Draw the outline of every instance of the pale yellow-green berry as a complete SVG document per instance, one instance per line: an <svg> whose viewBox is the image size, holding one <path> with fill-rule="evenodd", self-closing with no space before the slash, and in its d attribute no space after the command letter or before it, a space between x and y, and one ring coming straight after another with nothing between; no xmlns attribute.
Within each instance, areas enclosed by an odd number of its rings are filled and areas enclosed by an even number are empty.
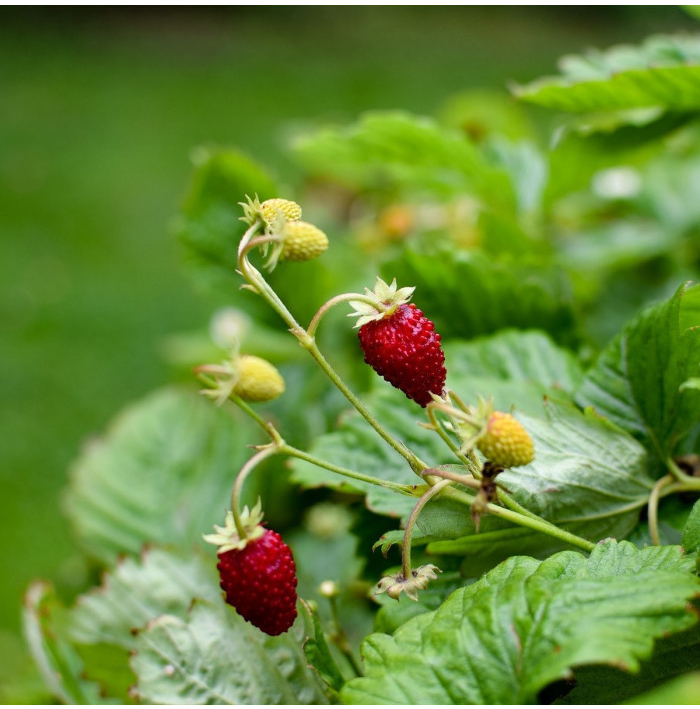
<svg viewBox="0 0 700 709"><path fill-rule="evenodd" d="M477 443L477 447L488 460L504 468L516 467L530 463L534 458L534 445L531 438L523 426L511 414L495 411L490 416L484 433Z"/></svg>
<svg viewBox="0 0 700 709"><path fill-rule="evenodd" d="M264 402L269 401L281 395L285 390L285 382L278 370L269 362L261 358L251 355L241 355L236 362L237 376L236 383L232 392L248 402Z"/></svg>
<svg viewBox="0 0 700 709"><path fill-rule="evenodd" d="M329 242L325 233L310 223L299 221L294 221L286 223L282 237L282 242L281 260L301 262L315 258L321 254L328 248Z"/></svg>
<svg viewBox="0 0 700 709"><path fill-rule="evenodd" d="M280 213L288 221L296 221L300 219L302 212L301 208L296 202L280 198L274 198L264 201L260 206L260 212L269 227L274 227Z"/></svg>

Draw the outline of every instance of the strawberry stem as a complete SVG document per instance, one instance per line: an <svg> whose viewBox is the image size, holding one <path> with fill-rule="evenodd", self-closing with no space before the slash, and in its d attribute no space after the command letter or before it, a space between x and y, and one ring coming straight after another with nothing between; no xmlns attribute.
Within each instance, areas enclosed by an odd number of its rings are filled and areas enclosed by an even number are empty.
<svg viewBox="0 0 700 709"><path fill-rule="evenodd" d="M348 478L394 490L404 495L415 496L415 486L402 484L370 476L326 461L287 444L272 423L264 419L242 399L235 394L229 398L258 423L258 424L271 439L273 445L278 453L295 457Z"/></svg>
<svg viewBox="0 0 700 709"><path fill-rule="evenodd" d="M590 552L595 548L596 544L562 529L542 518L521 514L492 503L487 503L486 509L489 513L507 520L516 524L548 535L584 550ZM475 499L473 495L454 488L447 488L444 495L471 507ZM444 471L431 471L431 473L443 477L447 477Z"/></svg>
<svg viewBox="0 0 700 709"><path fill-rule="evenodd" d="M404 580L410 579L412 570L411 563L411 543L413 531L415 524L420 513L427 503L434 497L440 493L443 489L452 484L451 480L445 479L436 483L423 494L414 507L407 521L402 544L402 575Z"/></svg>
<svg viewBox="0 0 700 709"><path fill-rule="evenodd" d="M689 475L684 472L673 459L669 457L666 461L666 464L671 474L678 482L683 484L687 490L700 490L700 478Z"/></svg>
<svg viewBox="0 0 700 709"><path fill-rule="evenodd" d="M241 540L247 539L249 535L249 530L247 530L241 519L240 512L240 498L243 485L247 477L258 464L268 457L279 452L278 446L273 443L261 449L246 462L240 470L237 476L233 487L231 499L231 509L236 529Z"/></svg>
<svg viewBox="0 0 700 709"><path fill-rule="evenodd" d="M656 546L660 545L660 540L658 524L658 505L662 489L674 484L675 478L672 474L668 474L660 479L654 484L648 502L648 522L650 535L652 544Z"/></svg>
<svg viewBox="0 0 700 709"><path fill-rule="evenodd" d="M366 303L380 310L384 305L377 303L376 299L365 294L353 293L343 293L332 298L322 305L313 317L307 330L307 334L313 338L322 318L334 307L339 304L352 301L358 301Z"/></svg>
<svg viewBox="0 0 700 709"><path fill-rule="evenodd" d="M363 417L388 444L408 462L412 470L417 474L428 466L401 442L396 440L380 423L349 388L324 357L313 338L300 325L261 274L249 261L247 254L256 244L255 233L260 226L260 222L255 222L245 233L240 243L238 253L238 264L240 272L257 293L266 300L285 322L293 334L316 361L333 383Z"/></svg>
<svg viewBox="0 0 700 709"><path fill-rule="evenodd" d="M402 484L385 480L371 476L348 469L323 460L301 450L285 444L281 447L279 452L300 459L348 478L371 484L396 491L402 494L414 497L416 486Z"/></svg>

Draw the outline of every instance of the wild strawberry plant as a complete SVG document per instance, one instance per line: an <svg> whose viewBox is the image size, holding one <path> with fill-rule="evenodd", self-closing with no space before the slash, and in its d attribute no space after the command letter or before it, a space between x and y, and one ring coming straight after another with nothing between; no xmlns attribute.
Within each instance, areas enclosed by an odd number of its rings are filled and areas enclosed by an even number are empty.
<svg viewBox="0 0 700 709"><path fill-rule="evenodd" d="M88 446L74 466L65 505L80 543L105 573L102 583L65 608L43 583L29 589L26 606L27 639L57 699L68 702L375 704L606 703L636 698L681 674L700 670L698 551L700 545L700 213L696 196L700 183L700 39L657 37L642 45L563 60L561 77L514 89L518 99L577 114L559 123L553 141L541 141L548 124L534 126L522 106L494 99L494 124L509 127L499 134L475 117L469 97L458 97L440 121L398 113L369 113L351 127L312 130L290 149L299 166L295 201L252 161L235 150L201 149L177 229L199 278L228 305L212 321L212 340L201 332L172 339L168 356L182 367L184 384L154 394L123 413L103 439ZM661 702L697 699L697 674L673 683Z"/></svg>

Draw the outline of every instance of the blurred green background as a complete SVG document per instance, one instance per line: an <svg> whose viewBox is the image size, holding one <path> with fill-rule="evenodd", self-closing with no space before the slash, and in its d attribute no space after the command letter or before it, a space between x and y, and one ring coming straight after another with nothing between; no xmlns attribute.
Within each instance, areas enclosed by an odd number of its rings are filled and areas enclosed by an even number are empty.
<svg viewBox="0 0 700 709"><path fill-rule="evenodd" d="M362 110L399 108L431 115L453 94L471 88L504 88L509 80L524 82L554 71L557 57L589 47L639 40L652 33L695 28L693 20L676 7L569 7L563 8L237 7L194 9L66 9L4 8L0 10L0 345L1 356L0 473L2 477L0 555L0 699L11 702L16 684L34 682L19 633L21 596L31 579L50 578L66 596L84 586L86 571L61 514L61 493L71 461L90 436L99 433L120 406L171 379L158 347L167 334L203 326L215 305L197 294L186 277L169 225L187 185L192 147L204 143L240 146L283 179L292 177L294 167L284 156L284 142L294 125L354 119Z"/></svg>

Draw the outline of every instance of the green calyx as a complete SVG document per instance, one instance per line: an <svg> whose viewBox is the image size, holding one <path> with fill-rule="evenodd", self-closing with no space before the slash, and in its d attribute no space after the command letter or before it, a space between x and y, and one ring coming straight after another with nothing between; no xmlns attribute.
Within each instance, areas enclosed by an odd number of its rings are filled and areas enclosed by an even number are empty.
<svg viewBox="0 0 700 709"><path fill-rule="evenodd" d="M349 303L355 310L347 316L358 318L355 327L359 327L374 320L380 320L391 315L398 306L410 302L416 287L409 287L397 288L396 278L390 285L377 276L377 282L373 291L365 287L366 297L365 301L353 300Z"/></svg>
<svg viewBox="0 0 700 709"><path fill-rule="evenodd" d="M218 554L222 554L228 551L244 549L247 543L261 537L265 531L261 524L263 517L260 499L250 511L246 505L240 515L240 521L245 537L239 533L232 510L227 512L225 523L223 527L214 524L215 533L203 535L203 539L208 543L218 546Z"/></svg>

